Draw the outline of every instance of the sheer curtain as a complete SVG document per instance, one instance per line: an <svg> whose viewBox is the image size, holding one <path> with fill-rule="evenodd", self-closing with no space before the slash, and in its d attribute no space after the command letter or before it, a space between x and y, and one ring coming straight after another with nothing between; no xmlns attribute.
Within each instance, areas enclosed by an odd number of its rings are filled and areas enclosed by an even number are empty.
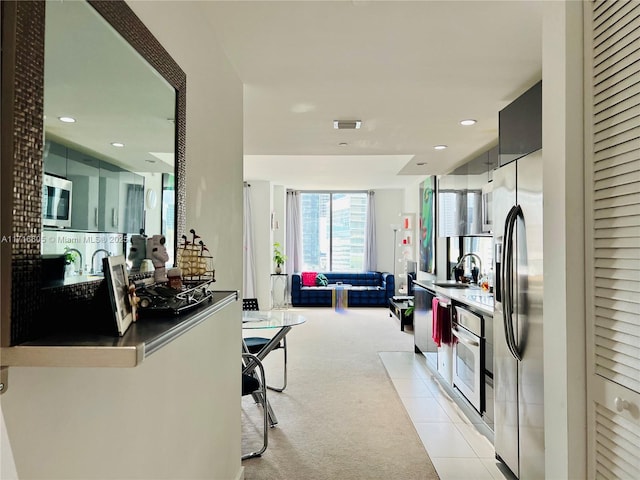
<svg viewBox="0 0 640 480"><path fill-rule="evenodd" d="M248 298L256 298L256 288L255 267L253 241L250 184L245 182L243 187L244 207L243 248L244 246L243 273L243 297Z"/></svg>
<svg viewBox="0 0 640 480"><path fill-rule="evenodd" d="M364 271L377 271L376 239L375 218L375 191L368 191L367 204L365 232Z"/></svg>
<svg viewBox="0 0 640 480"><path fill-rule="evenodd" d="M287 257L287 261L285 264L285 272L287 275L287 296L286 303L291 304L291 299L290 295L291 289L291 277L294 272L300 271L302 264L301 220L300 195L298 191L287 190L286 199L286 238L285 253Z"/></svg>
<svg viewBox="0 0 640 480"><path fill-rule="evenodd" d="M127 187L124 224L124 231L128 233L140 233L140 229L143 228L144 208L144 185L134 184L128 184Z"/></svg>

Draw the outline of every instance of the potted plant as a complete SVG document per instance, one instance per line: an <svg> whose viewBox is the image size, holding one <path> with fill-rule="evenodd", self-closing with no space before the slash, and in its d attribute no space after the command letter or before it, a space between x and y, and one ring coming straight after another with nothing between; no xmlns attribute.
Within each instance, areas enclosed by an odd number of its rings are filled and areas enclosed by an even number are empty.
<svg viewBox="0 0 640 480"><path fill-rule="evenodd" d="M78 257L77 250L68 248L70 247L65 247L64 255L65 263L65 277L72 275L74 270L74 265Z"/></svg>
<svg viewBox="0 0 640 480"><path fill-rule="evenodd" d="M281 271L281 267L284 263L287 258L281 251L281 246L277 241L273 245L274 250L273 251L273 260L276 265L275 272L280 275Z"/></svg>

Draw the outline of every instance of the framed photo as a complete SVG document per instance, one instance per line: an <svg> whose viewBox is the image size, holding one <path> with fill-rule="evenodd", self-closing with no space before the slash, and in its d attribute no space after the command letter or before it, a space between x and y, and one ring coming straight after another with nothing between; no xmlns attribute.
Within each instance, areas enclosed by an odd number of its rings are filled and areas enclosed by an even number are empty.
<svg viewBox="0 0 640 480"><path fill-rule="evenodd" d="M436 249L435 226L435 211L436 195L435 176L428 176L420 186L420 243L419 247L420 261L420 270L427 273L435 274Z"/></svg>
<svg viewBox="0 0 640 480"><path fill-rule="evenodd" d="M118 334L122 336L134 320L134 316L129 298L129 281L127 272L127 268L124 255L112 256L103 258L105 277Z"/></svg>

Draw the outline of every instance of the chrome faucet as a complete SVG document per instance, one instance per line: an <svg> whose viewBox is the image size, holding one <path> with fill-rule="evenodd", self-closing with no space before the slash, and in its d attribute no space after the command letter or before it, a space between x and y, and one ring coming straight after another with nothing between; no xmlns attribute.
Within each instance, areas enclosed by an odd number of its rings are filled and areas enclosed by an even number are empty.
<svg viewBox="0 0 640 480"><path fill-rule="evenodd" d="M73 252L77 254L79 261L80 268L75 271L80 275L82 275L83 260L82 253L77 249L73 248L69 248L67 247L65 251L65 253L69 253ZM71 262L75 265L76 261Z"/></svg>
<svg viewBox="0 0 640 480"><path fill-rule="evenodd" d="M467 253L463 255L455 266L454 269L458 269L459 268L463 265L463 261L468 257L475 257L477 260L479 265L478 267L478 271L480 275L482 272L482 261L480 257L475 253Z"/></svg>
<svg viewBox="0 0 640 480"><path fill-rule="evenodd" d="M95 269L94 267L95 263L95 258L98 253L105 253L107 257L111 255L111 254L112 253L105 249L98 249L92 254L91 263L91 273L94 274L98 273ZM100 269L101 272L104 269Z"/></svg>

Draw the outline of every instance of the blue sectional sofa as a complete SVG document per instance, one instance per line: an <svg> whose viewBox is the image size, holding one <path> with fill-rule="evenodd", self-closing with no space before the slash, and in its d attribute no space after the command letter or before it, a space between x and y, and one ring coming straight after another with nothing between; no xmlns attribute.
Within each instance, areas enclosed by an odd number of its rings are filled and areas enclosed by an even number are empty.
<svg viewBox="0 0 640 480"><path fill-rule="evenodd" d="M320 307L332 307L332 289L331 285L341 282L352 286L348 289L348 307L387 307L389 299L395 294L395 282L393 274L386 272L375 272L371 271L358 273L344 272L318 272L326 276L329 286L303 286L302 272L297 272L292 275L291 294L292 306L305 307L315 306Z"/></svg>

